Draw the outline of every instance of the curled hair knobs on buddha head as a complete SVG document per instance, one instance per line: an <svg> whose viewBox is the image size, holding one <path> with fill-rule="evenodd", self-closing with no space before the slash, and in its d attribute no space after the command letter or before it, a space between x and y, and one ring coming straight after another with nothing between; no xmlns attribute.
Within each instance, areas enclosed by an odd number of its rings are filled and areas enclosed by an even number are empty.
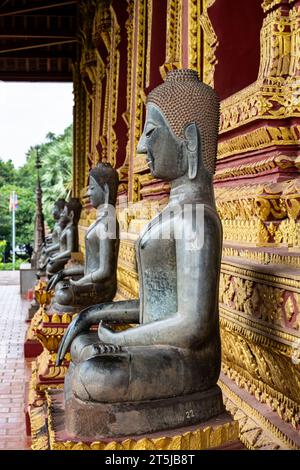
<svg viewBox="0 0 300 470"><path fill-rule="evenodd" d="M151 91L147 98L147 103L152 103L158 106L163 113L176 137L184 139L184 130L189 123L195 123L199 130L201 139L202 157L203 164L209 173L213 175L216 163L219 122L219 113L220 103L219 98L213 89L199 80L197 71L189 69L178 69L168 72L165 82Z"/></svg>

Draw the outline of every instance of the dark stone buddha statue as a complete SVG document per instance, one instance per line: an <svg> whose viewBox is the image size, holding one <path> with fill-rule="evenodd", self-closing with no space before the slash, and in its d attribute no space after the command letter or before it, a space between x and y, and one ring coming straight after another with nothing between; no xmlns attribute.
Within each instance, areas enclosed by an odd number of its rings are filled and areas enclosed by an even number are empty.
<svg viewBox="0 0 300 470"><path fill-rule="evenodd" d="M219 116L219 100L213 89L199 81L196 71L176 69L167 75L165 83L153 90L148 97L146 121L137 151L146 155L152 175L157 178L170 181L171 189L169 203L162 213L152 220L138 239L136 249L140 287L140 300L99 304L83 310L70 325L62 341L58 355L58 364L70 346L72 360L65 383L66 426L69 433L83 439L96 439L109 436L136 435L189 425L208 419L223 412L222 393L217 385L220 369L220 345L218 303L218 294L222 241L221 225L215 206L212 182L216 159ZM124 331L115 332L108 326L114 322L133 323L137 325ZM99 323L98 335L88 331L90 326Z"/></svg>
<svg viewBox="0 0 300 470"><path fill-rule="evenodd" d="M79 310L86 306L101 302L108 302L114 298L117 287L117 279L116 275L119 244L119 226L116 218L115 207L119 180L117 171L108 163L100 163L91 170L89 176L89 187L87 195L90 199L92 205L97 211L96 221L88 228L85 238L85 265L63 269L50 279L48 289L56 288L53 302L53 308L57 311Z"/></svg>
<svg viewBox="0 0 300 470"><path fill-rule="evenodd" d="M61 221L64 227L60 234L59 241L59 251L58 251L50 256L46 268L46 272L49 277L61 270L71 257L71 252L78 252L78 224L80 217L82 207L78 198L71 198L67 203L66 201L61 217Z"/></svg>
<svg viewBox="0 0 300 470"><path fill-rule="evenodd" d="M52 211L52 213L55 223L53 230L50 235L45 238L45 242L42 248L41 253L39 260L39 264L38 277L46 274L45 270L50 256L58 252L60 247L59 243L60 235L66 224L65 217L62 215L64 208L66 202L65 199L58 199L54 204Z"/></svg>

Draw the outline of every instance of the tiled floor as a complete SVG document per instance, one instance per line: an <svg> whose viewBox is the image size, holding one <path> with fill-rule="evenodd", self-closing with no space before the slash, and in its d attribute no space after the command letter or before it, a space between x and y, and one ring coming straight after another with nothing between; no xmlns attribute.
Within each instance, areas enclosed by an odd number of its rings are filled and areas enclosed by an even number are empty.
<svg viewBox="0 0 300 470"><path fill-rule="evenodd" d="M25 428L24 403L24 393L26 377L28 373L23 354L24 338L27 327L25 320L26 312L28 308L28 302L22 301L19 294L19 286L17 285L18 273L11 273L8 275L0 271L0 449L30 449L30 440L26 437Z"/></svg>

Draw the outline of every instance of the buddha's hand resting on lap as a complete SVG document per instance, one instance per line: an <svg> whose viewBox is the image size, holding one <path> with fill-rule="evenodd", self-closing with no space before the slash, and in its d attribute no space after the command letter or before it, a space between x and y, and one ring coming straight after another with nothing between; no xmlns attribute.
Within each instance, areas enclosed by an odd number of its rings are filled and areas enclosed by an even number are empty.
<svg viewBox="0 0 300 470"><path fill-rule="evenodd" d="M90 284L90 285L94 284L92 282L91 276L85 276L80 279L76 281L71 279L70 280L70 284L74 286L84 286Z"/></svg>

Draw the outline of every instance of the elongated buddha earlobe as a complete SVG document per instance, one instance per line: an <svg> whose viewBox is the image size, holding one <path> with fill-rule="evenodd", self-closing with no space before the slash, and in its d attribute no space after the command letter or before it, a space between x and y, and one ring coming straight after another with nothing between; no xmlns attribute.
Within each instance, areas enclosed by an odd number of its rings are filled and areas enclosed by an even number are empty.
<svg viewBox="0 0 300 470"><path fill-rule="evenodd" d="M199 163L199 159L201 152L201 139L199 131L196 123L192 122L185 127L184 133L186 141L186 149L188 164L188 176L191 181L196 178L198 171Z"/></svg>

